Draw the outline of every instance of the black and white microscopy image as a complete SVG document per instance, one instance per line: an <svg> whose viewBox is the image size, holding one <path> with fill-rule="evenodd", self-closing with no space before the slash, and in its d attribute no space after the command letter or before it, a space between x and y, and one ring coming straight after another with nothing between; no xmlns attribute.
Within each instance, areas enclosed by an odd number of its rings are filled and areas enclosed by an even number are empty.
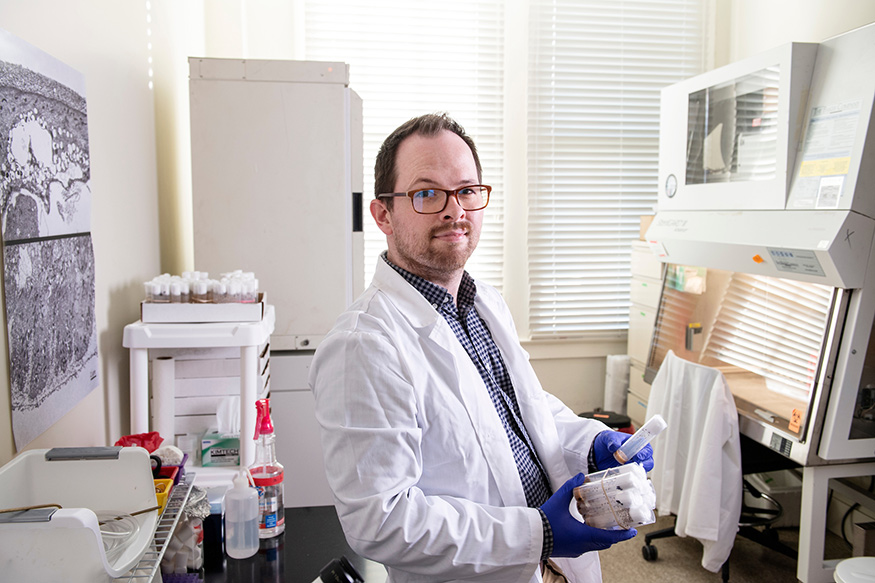
<svg viewBox="0 0 875 583"><path fill-rule="evenodd" d="M58 419L97 385L97 335L94 308L94 266L91 239L88 235L43 240L20 244L7 244L4 248L5 293L12 393L13 429L17 443L19 435L29 441Z"/></svg>
<svg viewBox="0 0 875 583"><path fill-rule="evenodd" d="M2 209L2 234L5 241L90 232L90 166L85 99L75 92L52 80L21 66L0 61L0 128L3 138L0 142Z"/></svg>
<svg viewBox="0 0 875 583"><path fill-rule="evenodd" d="M66 414L99 383L95 299L95 267L90 229L91 177L84 78L62 62L0 30L0 226L2 230L5 309L8 339L13 435L19 450Z"/></svg>

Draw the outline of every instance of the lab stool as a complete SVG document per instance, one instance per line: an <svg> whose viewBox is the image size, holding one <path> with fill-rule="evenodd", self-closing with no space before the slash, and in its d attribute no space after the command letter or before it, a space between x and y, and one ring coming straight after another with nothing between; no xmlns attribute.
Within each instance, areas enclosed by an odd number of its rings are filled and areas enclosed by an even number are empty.
<svg viewBox="0 0 875 583"><path fill-rule="evenodd" d="M865 583L873 581L875 572L875 557L853 557L839 562L836 567L833 576L836 583Z"/></svg>
<svg viewBox="0 0 875 583"><path fill-rule="evenodd" d="M609 427L614 430L630 434L634 434L634 428L630 418L626 415L609 411L604 411L598 409L591 411L581 413L577 416L585 418L594 419L602 422Z"/></svg>

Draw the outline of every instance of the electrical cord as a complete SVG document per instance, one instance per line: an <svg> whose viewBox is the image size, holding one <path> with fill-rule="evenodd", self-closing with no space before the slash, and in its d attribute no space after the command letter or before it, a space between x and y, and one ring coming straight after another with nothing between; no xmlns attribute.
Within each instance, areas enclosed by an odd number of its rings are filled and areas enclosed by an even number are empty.
<svg viewBox="0 0 875 583"><path fill-rule="evenodd" d="M850 547L854 546L848 538L845 531L845 526L848 519L856 509L860 507L860 503L853 503L845 513L841 522L841 532L843 540ZM871 476L868 491L873 493L873 488L875 488L875 476ZM832 490L830 490L830 499L832 495Z"/></svg>

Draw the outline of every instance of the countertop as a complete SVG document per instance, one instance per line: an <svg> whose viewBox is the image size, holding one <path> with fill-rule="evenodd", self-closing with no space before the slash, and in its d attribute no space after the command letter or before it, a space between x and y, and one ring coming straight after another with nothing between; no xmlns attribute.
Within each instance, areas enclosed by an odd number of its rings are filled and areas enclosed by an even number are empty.
<svg viewBox="0 0 875 583"><path fill-rule="evenodd" d="M205 583L310 583L317 579L321 570L334 559L345 556L364 578L365 583L385 583L386 571L381 565L357 556L348 545L343 535L334 507L286 508L285 513L286 531L277 537L260 541L259 551L251 558L239 560L228 557L214 544L209 543L217 534L211 529L218 528L218 520L208 520L205 524Z"/></svg>

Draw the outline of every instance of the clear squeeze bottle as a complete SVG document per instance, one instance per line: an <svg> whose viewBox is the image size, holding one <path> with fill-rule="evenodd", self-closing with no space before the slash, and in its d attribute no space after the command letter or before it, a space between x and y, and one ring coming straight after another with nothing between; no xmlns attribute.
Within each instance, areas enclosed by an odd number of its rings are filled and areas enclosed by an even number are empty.
<svg viewBox="0 0 875 583"><path fill-rule="evenodd" d="M258 524L259 516L259 493L250 486L244 471L240 471L233 481L235 486L226 492L223 504L224 515L225 551L231 557L237 559L244 559L252 556L258 551L259 545Z"/></svg>
<svg viewBox="0 0 875 583"><path fill-rule="evenodd" d="M259 508L260 512L259 531L259 538L265 539L274 537L284 532L283 482L284 474L283 466L277 461L275 447L275 436L270 416L269 399L261 399L256 402L257 413L255 438L256 442L255 462L250 469L255 484L259 493Z"/></svg>

